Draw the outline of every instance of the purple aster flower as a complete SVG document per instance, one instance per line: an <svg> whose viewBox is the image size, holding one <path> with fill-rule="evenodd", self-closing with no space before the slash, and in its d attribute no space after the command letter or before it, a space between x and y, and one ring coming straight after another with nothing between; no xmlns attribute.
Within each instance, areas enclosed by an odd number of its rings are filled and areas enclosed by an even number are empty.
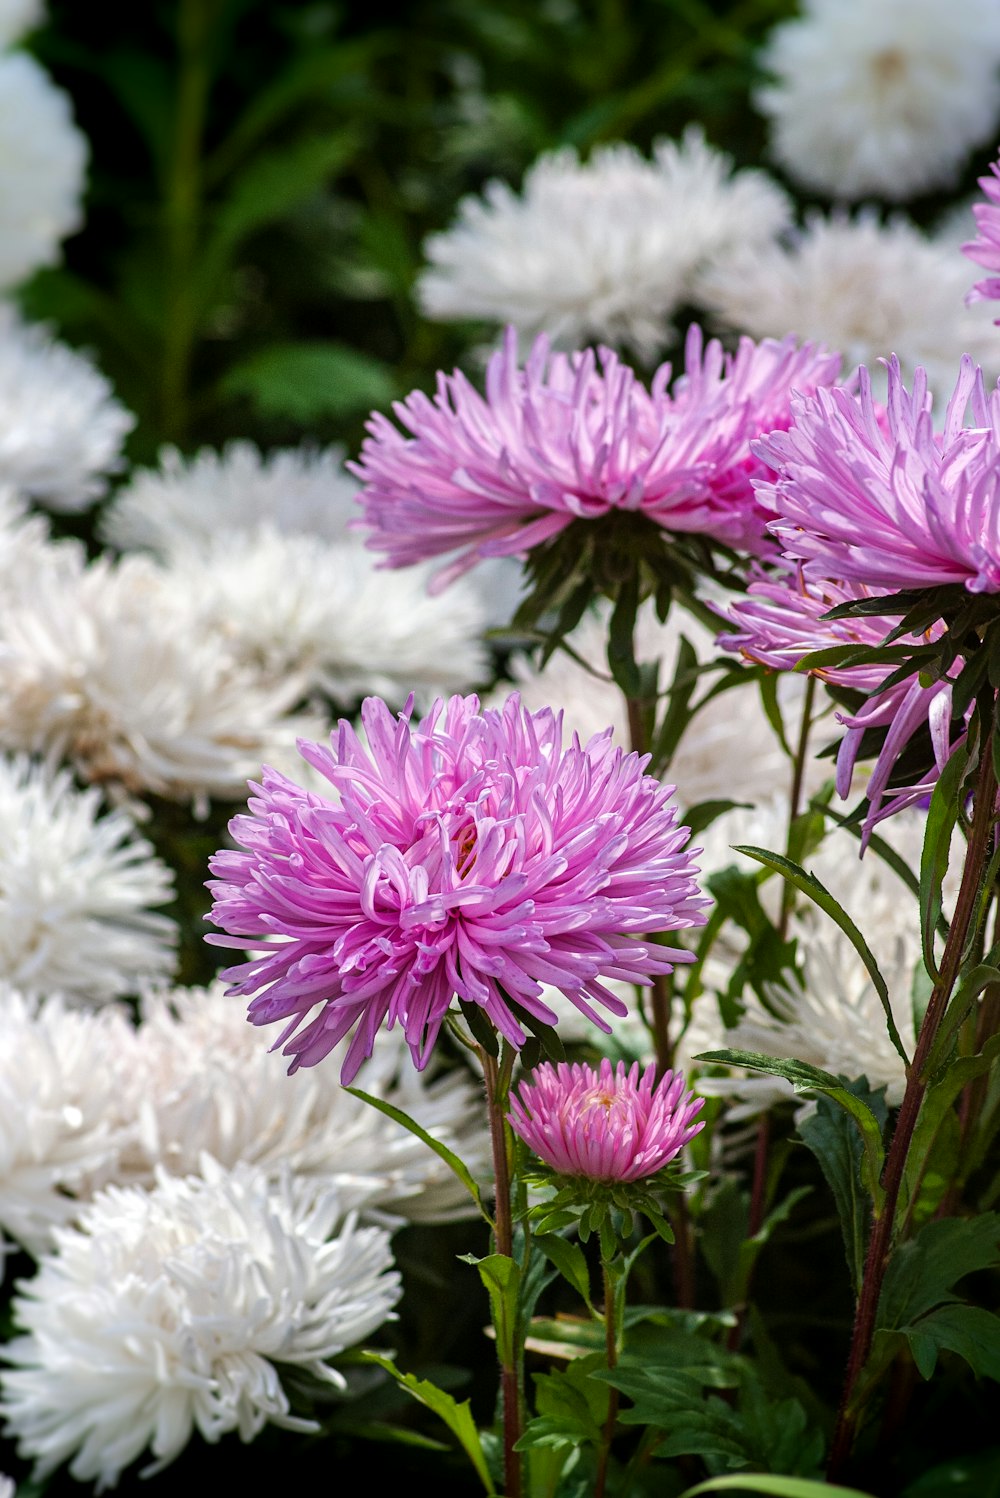
<svg viewBox="0 0 1000 1498"><path fill-rule="evenodd" d="M757 498L772 512L771 528L789 558L805 562L805 574L859 583L879 593L961 582L972 593L1000 591L1000 395L996 390L987 398L980 372L965 355L941 432L935 432L924 370L916 369L912 394L905 388L895 356L888 362L888 401L884 411L873 402L868 370L861 368L858 397L841 388L821 389L811 396L793 397L793 425L753 443L755 452L777 472L776 480L756 483ZM970 411L974 425L963 424Z"/></svg>
<svg viewBox="0 0 1000 1498"><path fill-rule="evenodd" d="M487 367L485 397L459 373L440 375L434 399L416 391L393 408L402 432L383 415L372 416L359 462L349 466L365 482L361 497L371 546L394 567L459 553L441 576L445 581L487 556L526 554L578 520L597 519L615 511L638 512L668 532L704 534L735 548L766 549L765 517L754 497L751 479L767 471L749 450L752 437L788 423L790 391L810 392L836 379L840 357L790 337L780 341L742 339L734 356L692 326L687 339L685 374L670 391L671 365L660 366L648 389L611 350L552 353L544 336L536 340L523 370L518 363L516 333L511 327Z"/></svg>
<svg viewBox="0 0 1000 1498"><path fill-rule="evenodd" d="M865 733L872 728L886 730L866 791L870 806L863 829L863 847L877 822L926 796L965 729L952 723L952 686L962 662L955 662L951 675L923 686L917 676L883 687L883 683L897 666L881 664L831 665L813 668L818 679L862 693L867 700L857 711L835 714L847 730L838 751L836 787L842 798L847 796ZM871 588L805 576L800 566L776 573L756 572L745 597L730 604L727 614L737 629L720 635L717 642L775 670L795 669L808 654L836 645L879 646L897 622L894 618L869 615L830 619L825 614L839 605L875 596ZM888 783L900 756L918 729L927 725L935 763L917 783L889 788ZM937 625L923 637L904 636L896 643L917 646L941 636L943 626Z"/></svg>
<svg viewBox="0 0 1000 1498"><path fill-rule="evenodd" d="M372 1051L380 1025L401 1025L417 1066L424 1067L454 997L479 1006L500 1033L518 1047L527 1040L520 1013L552 1025L558 1017L541 997L544 984L560 989L594 1024L610 1029L593 1004L622 1015L627 1008L605 984L614 979L644 985L693 954L643 939L646 934L705 922L685 827L677 827L673 790L643 772L647 760L611 746L611 730L563 748L561 718L548 709L530 713L513 694L500 709L480 711L477 697L454 697L414 723L409 708L396 718L380 699L367 699L361 711L367 744L342 720L328 747L302 740L299 752L330 784L330 795L313 793L267 767L249 812L229 824L240 851L219 851L211 861L215 902L210 918L230 935L208 937L217 944L247 948L271 940L262 953L225 973L236 995L253 996L248 1015L253 1023L286 1022L277 1043L293 1060L291 1070L318 1062L356 1025L342 1065L348 1082Z"/></svg>
<svg viewBox="0 0 1000 1498"><path fill-rule="evenodd" d="M685 1144L703 1128L704 1121L692 1122L704 1103L685 1089L684 1076L668 1070L657 1084L655 1064L650 1064L640 1076L635 1061L627 1072L621 1060L615 1069L605 1057L597 1070L584 1064L542 1063L512 1097L508 1120L515 1133L558 1175L610 1182L633 1182L654 1175L676 1157Z"/></svg>
<svg viewBox="0 0 1000 1498"><path fill-rule="evenodd" d="M990 164L990 174L979 179L986 201L975 204L972 209L978 231L977 238L962 245L963 252L972 260L993 273L975 284L966 297L966 302L1000 299L1000 160Z"/></svg>

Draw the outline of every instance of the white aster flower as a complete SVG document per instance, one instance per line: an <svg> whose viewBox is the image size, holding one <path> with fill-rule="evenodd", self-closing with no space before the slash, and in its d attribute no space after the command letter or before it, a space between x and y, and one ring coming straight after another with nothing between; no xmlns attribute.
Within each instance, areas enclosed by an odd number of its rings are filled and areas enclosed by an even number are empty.
<svg viewBox="0 0 1000 1498"><path fill-rule="evenodd" d="M428 594L429 567L413 568L392 576L391 607L387 607L387 577L376 569L375 558L352 533L334 541L323 537L282 534L268 524L252 530L217 535L203 548L179 548L171 555L170 572L208 629L226 639L236 657L269 681L279 683L291 674L301 679L307 692L321 692L343 707L372 693L402 707L411 691L428 704L435 696L470 690L488 674L482 637L488 622L475 583L465 578L436 597Z"/></svg>
<svg viewBox="0 0 1000 1498"><path fill-rule="evenodd" d="M0 305L0 483L8 484L55 511L82 510L106 489L105 476L120 469L122 445L135 420L114 398L110 384L87 357L52 339L45 327L24 324L10 305ZM0 56L0 78L4 60Z"/></svg>
<svg viewBox="0 0 1000 1498"><path fill-rule="evenodd" d="M946 6L939 0L806 0L803 14L774 28L760 57L760 65L775 80L758 91L756 104L772 123L772 152L788 174L805 186L838 199L855 200L871 195L895 201L951 184L971 148L992 138L1000 110L1000 10L993 0L958 0Z"/></svg>
<svg viewBox="0 0 1000 1498"><path fill-rule="evenodd" d="M159 469L138 469L114 498L101 521L103 539L122 550L145 548L165 560L176 552L208 545L219 538L254 533L263 525L288 536L319 536L333 542L344 540L347 523L360 512L354 500L360 486L345 473L343 447L283 449L264 454L251 442L233 441L220 452L207 448L186 459L174 448L162 449Z"/></svg>
<svg viewBox="0 0 1000 1498"><path fill-rule="evenodd" d="M855 215L810 216L803 230L751 253L739 251L729 260L718 262L703 278L701 290L704 303L724 325L757 338L794 332L801 338L822 341L844 353L846 369L864 363L878 376L877 362L895 352L905 368L925 367L931 388L950 395L961 355L967 351L993 377L1000 373L1000 345L989 307L964 305L973 274L959 247L940 236L930 238L900 217L882 223L874 211L862 210Z"/></svg>
<svg viewBox="0 0 1000 1498"><path fill-rule="evenodd" d="M413 1134L344 1090L334 1066L307 1067L289 1077L286 1060L268 1048L267 1038L247 1021L244 1002L227 996L222 982L205 989L179 989L146 995L137 1045L137 1064L128 1085L128 1107L139 1124L135 1146L124 1163L125 1179L148 1183L157 1165L176 1175L196 1172L202 1150L229 1167L243 1159L273 1174L286 1163L299 1174L336 1185L346 1203L371 1213L425 1221L444 1221L476 1211L469 1196L445 1163ZM491 1167L483 1098L464 1069L431 1076L414 1069L401 1038L394 1032L381 1037L358 1085L410 1115L427 1131L459 1155L477 1178L486 1179Z"/></svg>
<svg viewBox="0 0 1000 1498"><path fill-rule="evenodd" d="M128 1075L134 1032L128 1017L113 1007L92 1011L70 1009L56 996L35 1004L6 985L0 987L0 1019L5 1041L0 1053L0 1230L37 1256L50 1248L52 1229L73 1220L91 1191L111 1179L128 1133L120 1114L121 1081Z"/></svg>
<svg viewBox="0 0 1000 1498"><path fill-rule="evenodd" d="M683 807L714 799L750 800L770 794L775 783L789 783L789 764L762 709L755 684L746 683L724 693L696 713L664 778L678 785L678 798ZM594 613L588 614L568 637L568 644L586 666L564 651L557 650L540 673L523 655L513 658L510 669L526 709L535 710L555 703L564 713L567 732L578 732L583 741L612 725L616 742L628 745L628 729L624 697L608 674L606 654L610 609L602 604ZM664 625L659 624L651 603L642 607L637 618L636 650L639 661L660 660L660 690L671 682L681 635L687 636L702 663L724 655L714 648L712 633L691 615L675 608ZM781 685L793 701L802 694L803 680L786 672ZM716 672L703 675L692 699L697 702L718 679ZM491 699L498 703L511 688L503 683Z"/></svg>
<svg viewBox="0 0 1000 1498"><path fill-rule="evenodd" d="M288 752L298 732L314 725L284 716L301 691L301 683L265 684L235 658L223 640L205 630L186 597L163 570L144 557L127 557L116 565L103 558L88 566L75 551L58 565L38 567L0 624L0 746L70 761L82 779L140 795L150 792L172 798L240 797L271 752Z"/></svg>
<svg viewBox="0 0 1000 1498"><path fill-rule="evenodd" d="M12 1478L4 1474L0 1474L0 1498L15 1498L16 1492L16 1486Z"/></svg>
<svg viewBox="0 0 1000 1498"><path fill-rule="evenodd" d="M520 195L500 180L488 184L482 197L465 197L454 225L428 239L425 249L430 264L418 281L417 292L424 314L437 320L474 319L513 324L527 337L545 330L564 348L594 341L630 346L641 357L651 362L673 337L671 318L678 307L690 300L698 273L737 241L764 245L790 221L787 197L764 173L754 170L733 172L732 160L708 145L698 127L690 127L681 142L660 141L651 161L625 143L599 147L585 164L569 148L541 156L527 172Z"/></svg>
<svg viewBox="0 0 1000 1498"><path fill-rule="evenodd" d="M40 24L44 15L44 0L0 0L0 48L7 48L14 44ZM0 1498L4 1498L1 1491Z"/></svg>
<svg viewBox="0 0 1000 1498"><path fill-rule="evenodd" d="M328 1361L366 1338L389 1317L401 1291L386 1232L346 1217L336 1191L287 1176L278 1185L245 1165L230 1173L206 1160L203 1178L161 1178L154 1191L109 1187L81 1215L80 1227L59 1232L56 1252L43 1260L34 1279L20 1283L14 1315L25 1334L6 1346L0 1410L22 1457L34 1459L37 1479L69 1460L72 1477L106 1490L148 1448L154 1459L143 1475L161 1470L179 1455L196 1430L210 1443L233 1430L250 1442L268 1422L297 1431L317 1427L292 1415L277 1367L290 1364L338 1387L344 1380Z"/></svg>
<svg viewBox="0 0 1000 1498"><path fill-rule="evenodd" d="M27 993L59 992L65 997L93 1005L136 990L142 981L174 972L175 922L149 909L173 899L173 876L122 808L104 812L97 789L76 790L69 775L21 757L0 757L0 968L6 979Z"/></svg>
<svg viewBox="0 0 1000 1498"><path fill-rule="evenodd" d="M81 201L87 157L87 141L73 122L68 95L56 86L35 59L22 52L0 53L0 288L14 287L38 268L58 262L60 241L81 226Z"/></svg>

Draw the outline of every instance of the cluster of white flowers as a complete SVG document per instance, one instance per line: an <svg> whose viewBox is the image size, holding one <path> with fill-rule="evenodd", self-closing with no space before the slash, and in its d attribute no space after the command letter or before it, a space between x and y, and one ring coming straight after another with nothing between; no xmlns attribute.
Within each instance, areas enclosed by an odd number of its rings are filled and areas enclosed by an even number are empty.
<svg viewBox="0 0 1000 1498"><path fill-rule="evenodd" d="M1000 114L1000 11L993 0L957 0L946 7L937 0L804 0L802 14L775 27L758 63L773 80L758 91L757 104L772 123L772 154L790 176L808 188L842 201L874 196L899 202L926 190L952 184L971 148L993 137Z"/></svg>
<svg viewBox="0 0 1000 1498"><path fill-rule="evenodd" d="M780 188L758 169L734 171L731 159L708 145L699 129L691 127L680 142L660 141L651 160L624 143L598 148L584 164L568 149L541 156L527 172L520 195L500 180L489 183L483 196L462 199L454 226L429 238L424 249L430 263L416 289L424 313L438 320L475 319L514 324L526 337L545 330L564 348L595 341L627 346L648 362L660 354L673 335L671 319L681 305L698 300L698 280L706 269L740 245L765 246L790 220L790 205Z"/></svg>

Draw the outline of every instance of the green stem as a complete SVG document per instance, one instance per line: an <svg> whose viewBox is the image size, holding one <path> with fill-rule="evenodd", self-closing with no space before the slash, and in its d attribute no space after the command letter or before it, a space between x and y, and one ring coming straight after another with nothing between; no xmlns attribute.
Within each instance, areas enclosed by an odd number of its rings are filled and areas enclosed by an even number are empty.
<svg viewBox="0 0 1000 1498"><path fill-rule="evenodd" d="M511 1195L512 1134L506 1119L507 1102L515 1055L513 1047L504 1040L499 1063L483 1049L480 1054L485 1082L495 1177L495 1247L497 1253L513 1259L513 1219ZM522 1337L518 1328L513 1359L509 1363L500 1355L500 1374L503 1422L505 1498L521 1498L522 1490L521 1455L515 1448L523 1432L522 1403Z"/></svg>
<svg viewBox="0 0 1000 1498"><path fill-rule="evenodd" d="M608 1369L616 1368L618 1360L618 1335L615 1308L615 1288L607 1262L602 1257L603 1295L603 1317L605 1329L606 1361ZM604 1498L610 1452L619 1406L619 1391L609 1385L609 1403L598 1460L597 1475L593 1498Z"/></svg>
<svg viewBox="0 0 1000 1498"><path fill-rule="evenodd" d="M897 1206L910 1144L928 1082L923 1072L961 970L963 953L975 910L995 821L997 784L993 769L992 732L984 732L972 823L961 883L941 962L940 975L928 1003L907 1078L905 1091L883 1172L884 1206L872 1227L855 1318L852 1342L827 1474L829 1481L836 1481L850 1457L860 1412L852 1399L872 1345L882 1284L892 1251Z"/></svg>
<svg viewBox="0 0 1000 1498"><path fill-rule="evenodd" d="M810 674L806 680L798 738L794 755L790 790L786 839L786 856L791 856L792 836L796 820L799 816L816 691L816 677ZM787 879L784 883L778 930L782 941L787 935L787 930L794 904L795 888Z"/></svg>
<svg viewBox="0 0 1000 1498"><path fill-rule="evenodd" d="M202 160L204 131L211 78L208 44L216 9L216 0L180 0L178 11L178 74L173 146L165 192L166 283L161 392L161 421L164 434L177 442L184 440L189 422L189 381L197 318L194 287L202 198Z"/></svg>

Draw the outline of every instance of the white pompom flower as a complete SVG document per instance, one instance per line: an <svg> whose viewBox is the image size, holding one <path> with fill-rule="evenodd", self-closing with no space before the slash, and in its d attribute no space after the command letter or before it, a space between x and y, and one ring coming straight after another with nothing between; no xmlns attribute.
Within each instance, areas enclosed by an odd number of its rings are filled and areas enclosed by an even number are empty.
<svg viewBox="0 0 1000 1498"><path fill-rule="evenodd" d="M44 0L0 0L0 47L6 48L16 43L41 23L45 11Z"/></svg>
<svg viewBox="0 0 1000 1498"><path fill-rule="evenodd" d="M401 1291L386 1232L378 1227L359 1227L332 1189L286 1175L278 1185L246 1165L229 1173L206 1158L201 1178L161 1178L153 1191L109 1187L85 1210L78 1228L60 1231L55 1252L43 1260L34 1279L20 1282L12 1308L24 1334L7 1345L2 1356L12 1367L0 1379L0 1411L23 1459L33 1459L39 1480L66 1461L74 1478L106 1490L148 1449L154 1459L142 1475L160 1471L179 1455L196 1431L210 1443L233 1431L250 1442L268 1422L292 1430L315 1430L313 1423L294 1416L279 1377L279 1365L292 1365L335 1387L345 1383L330 1360L368 1337L389 1318Z"/></svg>
<svg viewBox="0 0 1000 1498"><path fill-rule="evenodd" d="M149 1184L157 1167L179 1175L196 1172L203 1149L226 1166L245 1161L273 1174L286 1164L299 1173L336 1186L345 1201L377 1220L445 1221L473 1214L476 1209L464 1187L441 1158L408 1130L344 1090L333 1067L307 1068L289 1077L286 1060L268 1048L257 1029L247 1022L245 1006L219 982L206 989L172 989L144 995L134 1070L126 1083L127 1106L138 1127L120 1179ZM460 1157L478 1180L486 1180L492 1169L482 1093L464 1069L431 1075L416 1071L397 1031L381 1036L363 1080L364 1090L402 1110Z"/></svg>
<svg viewBox="0 0 1000 1498"><path fill-rule="evenodd" d="M695 298L697 279L707 265L737 242L765 244L790 222L790 206L782 190L760 170L733 170L732 159L708 145L698 127L690 127L680 142L660 141L651 160L626 143L598 147L585 163L569 148L542 155L527 172L520 194L501 181L489 182L482 197L464 197L453 226L430 237L424 248L430 264L418 281L417 294L424 314L437 320L476 319L514 326L527 338L546 331L560 347L571 348L593 341L628 347L648 362L656 358L673 337L672 317L680 306Z"/></svg>
<svg viewBox="0 0 1000 1498"><path fill-rule="evenodd" d="M90 505L106 489L106 476L122 468L122 443L134 424L134 417L114 398L110 384L87 357L54 340L44 326L25 324L9 305L0 305L0 481L54 511L79 511Z"/></svg>
<svg viewBox="0 0 1000 1498"><path fill-rule="evenodd" d="M756 102L772 125L771 153L789 175L804 186L840 201L876 197L898 202L930 189L951 186L971 148L993 137L1000 110L1000 10L993 0L957 0L946 6L938 0L806 0L803 14L774 28L758 61L773 80L758 91Z"/></svg>
<svg viewBox="0 0 1000 1498"><path fill-rule="evenodd" d="M169 446L161 451L159 469L136 469L107 508L100 525L104 540L121 550L147 549L164 561L177 551L207 546L221 536L252 534L262 525L288 536L319 536L335 542L343 539L347 523L358 512L355 499L359 486L343 469L345 450L341 447L281 449L265 454L249 441L232 441L220 452L206 447L188 459Z"/></svg>
<svg viewBox="0 0 1000 1498"><path fill-rule="evenodd" d="M988 307L964 305L973 274L958 245L940 236L930 238L900 216L883 223L874 211L862 209L855 215L809 216L803 229L753 252L741 251L714 266L701 281L704 303L725 326L757 338L795 332L800 338L822 341L844 354L846 371L865 363L878 380L878 361L895 353L905 368L925 367L930 387L949 396L961 355L967 352L993 376L1000 374L1000 344Z"/></svg>
<svg viewBox="0 0 1000 1498"><path fill-rule="evenodd" d="M173 973L177 932L174 922L151 908L173 899L173 876L123 809L104 810L97 788L76 789L67 771L60 772L22 756L0 758L0 971L25 993L55 992L82 1004L97 1005L119 996L136 992L143 982Z"/></svg>
<svg viewBox="0 0 1000 1498"><path fill-rule="evenodd" d="M302 682L264 683L236 658L226 642L206 629L184 593L163 569L144 557L128 557L116 564L103 557L89 565L75 550L36 568L7 607L0 628L0 746L68 761L84 781L105 784L113 794L153 794L200 804L208 797L239 797L271 753L289 752L298 732L306 732L313 722L286 716L301 694Z"/></svg>
<svg viewBox="0 0 1000 1498"><path fill-rule="evenodd" d="M135 1030L125 1014L112 1006L96 1011L70 1009L56 996L35 1003L4 984L0 988L0 1018L5 1040L0 1052L0 1231L36 1256L51 1248L53 1229L71 1222L93 1191L113 1178L130 1130L121 1113L122 1082L129 1075Z"/></svg>
<svg viewBox="0 0 1000 1498"><path fill-rule="evenodd" d="M16 286L38 268L58 262L62 240L81 226L81 205L88 151L86 139L74 123L68 95L55 84L35 59L22 52L0 53L0 290Z"/></svg>

